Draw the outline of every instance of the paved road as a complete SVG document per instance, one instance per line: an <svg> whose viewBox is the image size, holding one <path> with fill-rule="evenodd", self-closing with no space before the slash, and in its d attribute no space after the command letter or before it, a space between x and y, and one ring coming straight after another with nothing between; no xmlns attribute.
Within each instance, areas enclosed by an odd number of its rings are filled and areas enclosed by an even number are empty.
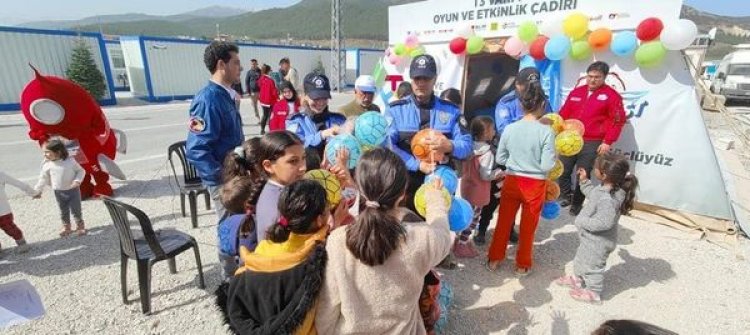
<svg viewBox="0 0 750 335"><path fill-rule="evenodd" d="M116 161L126 174L134 169L149 170L157 168L165 162L167 147L174 142L185 139L187 131L186 118L189 102L175 102L175 103L156 105L105 108L105 112L112 127L125 131L128 141L128 151L126 155L118 155ZM42 156L41 149L27 137L28 127L22 115L0 115L0 170L33 185L36 181ZM241 110L246 125L244 129L246 136L257 136L259 132L258 121L255 117L249 99L243 99ZM331 106L335 108L348 102L352 95L334 94ZM13 188L8 188L9 193L14 194L18 191Z"/></svg>

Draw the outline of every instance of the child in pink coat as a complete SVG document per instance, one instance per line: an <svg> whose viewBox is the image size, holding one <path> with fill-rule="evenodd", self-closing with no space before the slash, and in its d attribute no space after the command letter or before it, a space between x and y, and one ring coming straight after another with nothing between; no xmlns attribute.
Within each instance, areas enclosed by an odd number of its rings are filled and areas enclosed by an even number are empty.
<svg viewBox="0 0 750 335"><path fill-rule="evenodd" d="M491 182L502 178L502 171L495 168L494 154L491 149L490 141L494 138L496 132L493 119L487 116L478 116L471 121L470 128L473 139L473 156L463 164L463 171L461 185L461 196L472 205L474 212L472 223L457 238L454 248L454 254L461 258L471 258L476 257L478 253L470 239L471 235L476 227L483 207L489 203Z"/></svg>

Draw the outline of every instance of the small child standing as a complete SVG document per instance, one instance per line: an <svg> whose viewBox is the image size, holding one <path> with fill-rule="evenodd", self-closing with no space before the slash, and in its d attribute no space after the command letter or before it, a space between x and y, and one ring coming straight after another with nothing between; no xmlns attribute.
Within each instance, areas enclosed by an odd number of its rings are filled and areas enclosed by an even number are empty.
<svg viewBox="0 0 750 335"><path fill-rule="evenodd" d="M596 186L589 180L585 170L578 168L580 187L587 200L580 214L576 217L575 224L579 233L580 243L574 259L574 275L567 275L556 279L556 284L572 288L570 295L576 300L593 303L600 303L607 258L616 247L617 240L618 222L622 214L628 214L633 207L638 181L636 177L629 172L629 164L627 158L611 153L607 153L597 158L594 165L594 175L603 182L600 186Z"/></svg>
<svg viewBox="0 0 750 335"><path fill-rule="evenodd" d="M39 180L35 187L36 193L41 194L42 190L46 185L50 185L54 192L55 197L60 209L63 229L60 233L61 238L69 235L73 232L71 228L70 215L72 213L76 223L76 231L79 236L87 234L81 211L81 197L79 187L83 178L85 173L83 169L69 154L62 141L54 139L49 141L45 144L44 153L45 160L42 165L40 176Z"/></svg>
<svg viewBox="0 0 750 335"><path fill-rule="evenodd" d="M18 247L17 251L21 253L28 251L28 246L22 232L14 222L14 218L10 206L5 189L5 185L9 184L23 191L28 195L32 197L37 197L37 193L28 185L0 171L0 228L7 234L14 239ZM0 251L2 249L0 245Z"/></svg>
<svg viewBox="0 0 750 335"><path fill-rule="evenodd" d="M255 212L255 207L261 188L255 184L250 176L238 176L226 182L221 192L221 200L229 215L219 223L218 231L219 249L219 258L223 269L222 278L225 282L232 278L238 266L239 249L242 245L251 252L255 250L257 243L254 218Z"/></svg>
<svg viewBox="0 0 750 335"><path fill-rule="evenodd" d="M495 168L495 161L490 142L494 138L496 133L493 119L488 116L477 116L471 122L470 129L473 140L473 157L463 163L463 177L461 183L461 196L471 204L475 213L470 226L459 234L454 246L454 254L461 258L473 258L479 254L470 240L471 235L476 227L483 207L489 203L491 182L502 177L502 170Z"/></svg>

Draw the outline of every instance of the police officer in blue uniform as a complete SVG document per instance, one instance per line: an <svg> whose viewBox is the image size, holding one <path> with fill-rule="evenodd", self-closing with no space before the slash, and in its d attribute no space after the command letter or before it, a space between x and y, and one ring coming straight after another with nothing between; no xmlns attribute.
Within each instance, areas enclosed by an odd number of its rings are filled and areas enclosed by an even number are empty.
<svg viewBox="0 0 750 335"><path fill-rule="evenodd" d="M500 98L496 106L494 115L496 131L496 140L498 140L502 134L505 127L510 124L519 120L525 115L519 98L530 81L538 81L542 79L540 73L536 68L528 67L521 70L516 77L515 84L515 90ZM481 213L477 232L474 238L475 244L481 245L485 243L485 235L486 231L499 203L499 199L494 195L500 192L500 188L492 182L490 203L484 206ZM516 232L512 229L511 234L511 242L516 242L518 237ZM548 100L545 107L545 113L551 113L552 109Z"/></svg>
<svg viewBox="0 0 750 335"><path fill-rule="evenodd" d="M310 73L304 79L304 90L306 94L305 99L309 107L299 113L293 114L289 116L286 122L286 129L296 134L301 138L308 153L312 151L317 154L320 159L322 159L327 140L341 132L346 119L344 115L338 113L330 112L328 104L331 97L329 79L324 75L320 74Z"/></svg>
<svg viewBox="0 0 750 335"><path fill-rule="evenodd" d="M444 134L447 138L428 142L431 149L440 151L446 154L446 160L438 163L448 165L450 158L464 159L470 156L472 152L472 140L470 135L465 131L461 125L463 119L459 106L435 96L434 87L437 75L437 66L433 57L429 55L422 55L413 59L410 68L410 75L412 82L413 94L403 99L391 103L385 115L391 122L386 143L391 149L403 159L411 175L404 205L413 210L414 206L413 196L417 189L423 184L425 175L432 173L435 168L435 163L420 162L411 152L411 140L417 132L423 129L433 129Z"/></svg>

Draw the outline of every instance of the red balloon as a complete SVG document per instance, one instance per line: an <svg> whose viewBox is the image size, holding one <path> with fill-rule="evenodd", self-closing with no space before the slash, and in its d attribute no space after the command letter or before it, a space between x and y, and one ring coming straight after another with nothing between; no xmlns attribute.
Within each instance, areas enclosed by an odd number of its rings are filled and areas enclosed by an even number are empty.
<svg viewBox="0 0 750 335"><path fill-rule="evenodd" d="M663 22L658 18L651 17L644 20L639 24L636 30L636 34L639 40L644 41L651 41L657 39L660 35L664 27Z"/></svg>
<svg viewBox="0 0 750 335"><path fill-rule="evenodd" d="M461 37L457 37L450 41L449 47L452 53L457 54L461 54L465 52L467 43L467 40Z"/></svg>
<svg viewBox="0 0 750 335"><path fill-rule="evenodd" d="M549 38L545 36L540 36L533 41L529 48L529 55L536 60L542 60L546 59L545 50L546 43L549 41Z"/></svg>

